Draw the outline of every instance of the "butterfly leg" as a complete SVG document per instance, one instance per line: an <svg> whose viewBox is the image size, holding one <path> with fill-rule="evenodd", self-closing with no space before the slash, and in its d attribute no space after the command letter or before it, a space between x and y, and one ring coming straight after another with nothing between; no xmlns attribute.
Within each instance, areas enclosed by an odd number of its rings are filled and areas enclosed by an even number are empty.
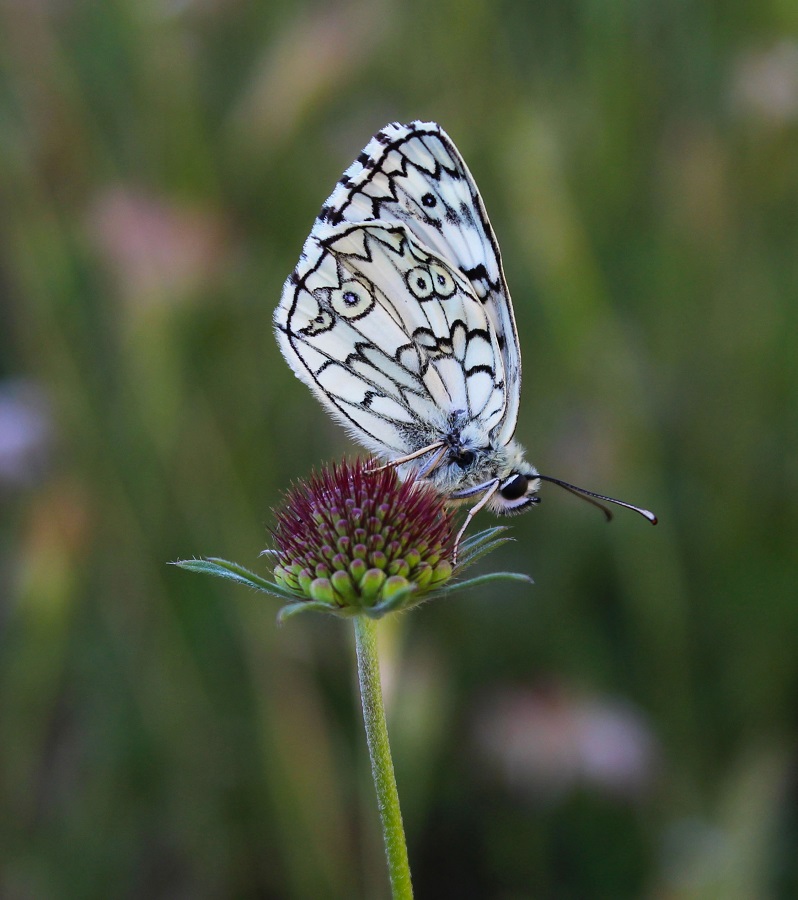
<svg viewBox="0 0 798 900"><path fill-rule="evenodd" d="M445 446L444 442L440 441L412 453L395 459L379 467L367 470L368 474L374 474L389 468L394 468L425 455L430 452L442 448L445 450ZM435 464L429 470L430 471L439 464L439 456L441 459L444 453L440 453L435 459ZM424 474L430 474L428 471Z"/></svg>
<svg viewBox="0 0 798 900"><path fill-rule="evenodd" d="M500 482L498 479L490 483L484 494L480 499L469 511L463 524L456 537L452 558L452 564L456 566L459 545L468 526L474 517L488 502L497 490L499 486Z"/></svg>

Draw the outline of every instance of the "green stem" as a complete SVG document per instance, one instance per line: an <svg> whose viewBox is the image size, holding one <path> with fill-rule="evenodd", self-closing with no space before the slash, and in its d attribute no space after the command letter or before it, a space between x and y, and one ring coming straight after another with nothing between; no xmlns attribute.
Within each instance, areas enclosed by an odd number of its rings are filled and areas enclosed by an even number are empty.
<svg viewBox="0 0 798 900"><path fill-rule="evenodd" d="M385 718L376 641L376 621L358 614L354 619L359 680L364 720L374 782L376 790L392 891L393 900L412 900L413 893L405 838Z"/></svg>

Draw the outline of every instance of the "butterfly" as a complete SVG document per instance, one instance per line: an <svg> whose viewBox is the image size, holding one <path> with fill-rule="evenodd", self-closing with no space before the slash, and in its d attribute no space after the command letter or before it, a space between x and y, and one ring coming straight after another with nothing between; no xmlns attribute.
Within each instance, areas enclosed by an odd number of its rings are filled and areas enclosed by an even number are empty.
<svg viewBox="0 0 798 900"><path fill-rule="evenodd" d="M539 501L540 481L551 481L597 505L611 518L601 500L630 508L656 523L654 513L537 472L514 437L520 402L521 362L518 335L499 247L475 181L451 139L437 123L415 121L408 124L391 123L377 133L345 172L318 215L294 272L287 279L273 320L278 344L290 367L355 439L405 477L412 472L454 503L474 502L455 542L483 506L500 515L518 513Z"/></svg>

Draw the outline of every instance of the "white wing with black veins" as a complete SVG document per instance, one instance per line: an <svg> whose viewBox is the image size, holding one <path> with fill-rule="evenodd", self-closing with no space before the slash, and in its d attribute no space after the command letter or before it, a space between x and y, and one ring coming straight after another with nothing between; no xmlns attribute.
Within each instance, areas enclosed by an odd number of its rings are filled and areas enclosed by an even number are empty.
<svg viewBox="0 0 798 900"><path fill-rule="evenodd" d="M391 124L377 134L346 172L323 208L305 245L297 268L287 281L274 319L278 340L289 365L358 440L388 457L409 453L445 434L450 414L463 410L490 442L503 447L514 435L520 388L520 356L512 308L502 269L497 243L473 178L451 140L435 123Z"/></svg>

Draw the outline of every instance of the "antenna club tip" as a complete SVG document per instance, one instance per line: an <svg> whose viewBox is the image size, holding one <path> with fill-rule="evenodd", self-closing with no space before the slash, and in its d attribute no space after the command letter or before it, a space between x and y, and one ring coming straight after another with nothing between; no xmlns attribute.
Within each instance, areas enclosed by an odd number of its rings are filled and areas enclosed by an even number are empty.
<svg viewBox="0 0 798 900"><path fill-rule="evenodd" d="M602 501L620 506L637 513L645 518L653 525L658 524L658 518L653 512L618 499L614 498L585 489L551 476L538 474L537 478L557 485L591 503L602 510L608 523L613 517L612 512L603 505Z"/></svg>

